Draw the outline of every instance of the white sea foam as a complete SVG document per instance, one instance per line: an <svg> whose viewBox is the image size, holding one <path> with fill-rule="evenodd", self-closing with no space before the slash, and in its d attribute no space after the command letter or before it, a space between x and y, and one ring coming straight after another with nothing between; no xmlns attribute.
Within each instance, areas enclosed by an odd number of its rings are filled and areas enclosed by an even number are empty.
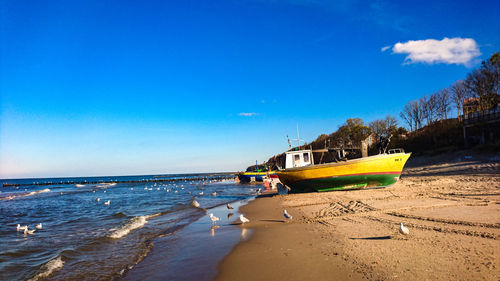
<svg viewBox="0 0 500 281"><path fill-rule="evenodd" d="M118 239L123 237L127 235L133 230L143 227L147 222L147 217L145 216L140 216L132 219L124 225L121 227L113 231L113 232L109 237L111 238Z"/></svg>
<svg viewBox="0 0 500 281"><path fill-rule="evenodd" d="M30 192L27 194L23 196L29 196L38 194L48 192L50 192L50 190L51 189L47 188L42 190Z"/></svg>
<svg viewBox="0 0 500 281"><path fill-rule="evenodd" d="M0 198L0 200L10 200L21 197L26 197L36 195L42 193L48 192L52 191L48 188L45 189L37 191L33 191L28 193L17 195L7 196L9 197Z"/></svg>
<svg viewBox="0 0 500 281"><path fill-rule="evenodd" d="M45 278L52 274L55 271L59 270L63 267L64 263L64 260L63 262L60 256L56 258L51 260L40 268L41 272L35 276L31 279L28 281L35 281L40 279Z"/></svg>

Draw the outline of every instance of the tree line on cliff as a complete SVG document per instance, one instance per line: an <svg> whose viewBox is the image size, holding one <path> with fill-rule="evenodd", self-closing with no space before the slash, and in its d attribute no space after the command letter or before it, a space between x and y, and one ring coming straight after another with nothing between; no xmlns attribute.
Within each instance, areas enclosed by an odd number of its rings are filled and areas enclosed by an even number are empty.
<svg viewBox="0 0 500 281"><path fill-rule="evenodd" d="M500 91L500 51L493 54L490 58L482 62L480 67L470 72L464 80L458 80L451 85L428 95L424 95L419 99L408 102L404 107L400 115L410 131L417 130L430 125L435 122L448 119L449 114L453 106L456 110L458 117L469 112L464 111L464 101L473 100L477 102L477 110L481 111L488 110L498 105L500 101L499 97Z"/></svg>

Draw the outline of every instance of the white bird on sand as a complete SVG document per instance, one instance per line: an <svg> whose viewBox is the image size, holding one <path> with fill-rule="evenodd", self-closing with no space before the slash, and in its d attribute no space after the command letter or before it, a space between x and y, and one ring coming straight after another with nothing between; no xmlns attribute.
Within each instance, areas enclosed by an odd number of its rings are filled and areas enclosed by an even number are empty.
<svg viewBox="0 0 500 281"><path fill-rule="evenodd" d="M37 230L38 229L42 229L42 223L40 223L35 226Z"/></svg>
<svg viewBox="0 0 500 281"><path fill-rule="evenodd" d="M96 200L98 203L101 199L100 198L96 198Z"/></svg>
<svg viewBox="0 0 500 281"><path fill-rule="evenodd" d="M33 233L37 230L36 229L30 230L27 228L24 229L24 233L25 235L28 234L35 234Z"/></svg>
<svg viewBox="0 0 500 281"><path fill-rule="evenodd" d="M400 233L405 235L409 235L409 229L404 226L403 227L403 223L400 223L399 233L400 231Z"/></svg>
<svg viewBox="0 0 500 281"><path fill-rule="evenodd" d="M26 230L28 226L27 225L23 226L22 226L19 224L17 224L17 231L22 231Z"/></svg>
<svg viewBox="0 0 500 281"><path fill-rule="evenodd" d="M191 205L197 208L201 207L200 206L200 204L195 200L194 199L191 203Z"/></svg>
<svg viewBox="0 0 500 281"><path fill-rule="evenodd" d="M229 203L225 206L227 206L227 209L233 209L233 208Z"/></svg>
<svg viewBox="0 0 500 281"><path fill-rule="evenodd" d="M293 218L286 210L286 208L283 213L285 219L288 220L292 220Z"/></svg>
<svg viewBox="0 0 500 281"><path fill-rule="evenodd" d="M109 206L110 204L110 200L109 200L104 203L104 204Z"/></svg>
<svg viewBox="0 0 500 281"><path fill-rule="evenodd" d="M244 217L243 214L240 214L239 218L242 223L242 224L250 222L250 220Z"/></svg>
<svg viewBox="0 0 500 281"><path fill-rule="evenodd" d="M211 221L212 219L212 223L214 224L217 222L215 221L219 221L221 219L213 215L213 213L211 213L209 214Z"/></svg>

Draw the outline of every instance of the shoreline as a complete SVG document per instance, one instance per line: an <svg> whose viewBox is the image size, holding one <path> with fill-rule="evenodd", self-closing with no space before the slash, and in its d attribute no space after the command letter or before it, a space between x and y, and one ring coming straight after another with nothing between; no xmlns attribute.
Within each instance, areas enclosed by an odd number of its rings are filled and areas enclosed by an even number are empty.
<svg viewBox="0 0 500 281"><path fill-rule="evenodd" d="M241 207L239 211L252 221L244 226L254 232L248 241L238 243L219 265L216 280L323 280L327 279L350 280L374 279L393 280L407 279L412 280L447 280L451 279L480 280L496 280L500 274L500 265L498 260L500 233L500 164L497 160L489 161L448 161L444 163L435 163L418 159L420 163L405 169L400 181L386 189L342 191L334 192L263 196ZM410 229L410 235L405 236L397 232L401 221ZM295 217L291 222L284 222L283 208Z"/></svg>
<svg viewBox="0 0 500 281"><path fill-rule="evenodd" d="M228 210L225 203L218 204L209 208L200 208L205 214L172 233L153 238L151 242L154 246L144 258L122 276L120 280L212 280L217 274L216 266L239 242L244 241L250 236L250 232L243 232L238 228L234 226L234 220L239 216L238 207L254 200L254 196L229 202L236 209ZM208 216L210 212L221 219L214 225Z"/></svg>

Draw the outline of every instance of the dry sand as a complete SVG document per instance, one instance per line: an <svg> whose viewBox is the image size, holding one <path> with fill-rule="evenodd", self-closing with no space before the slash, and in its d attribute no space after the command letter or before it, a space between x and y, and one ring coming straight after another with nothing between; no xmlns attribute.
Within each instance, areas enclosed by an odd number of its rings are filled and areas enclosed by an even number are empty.
<svg viewBox="0 0 500 281"><path fill-rule="evenodd" d="M220 272L216 280L475 280L499 280L500 224L500 162L496 161L457 161L431 165L418 162L420 166L406 168L399 182L388 188L380 189L285 195L259 198L239 210L252 221L242 227L254 230L253 235L248 241L237 245L230 255L226 257L219 267ZM410 235L404 236L397 232L401 221L410 229ZM282 213L284 208L295 217L292 222L285 222Z"/></svg>

